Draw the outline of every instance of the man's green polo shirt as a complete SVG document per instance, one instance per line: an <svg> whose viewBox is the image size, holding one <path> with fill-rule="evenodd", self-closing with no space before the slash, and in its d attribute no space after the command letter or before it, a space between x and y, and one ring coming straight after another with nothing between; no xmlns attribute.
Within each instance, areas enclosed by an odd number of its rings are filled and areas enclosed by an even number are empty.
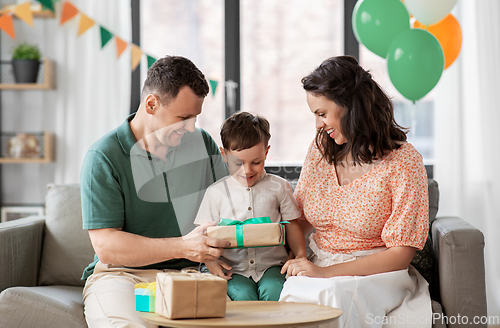
<svg viewBox="0 0 500 328"><path fill-rule="evenodd" d="M100 139L87 152L81 169L81 193L83 229L120 228L124 231L152 238L179 237L186 234L195 227L193 223L206 188L215 181L228 174L227 168L220 155L217 145L207 132L197 128L195 132L185 134L178 146L169 148L164 160L160 159L144 150L142 141L137 142L130 128L129 123L135 115L131 114L123 124ZM176 259L141 268L148 269L177 269L196 264L186 259ZM93 271L98 260L96 255L95 260L85 269L82 279L86 279Z"/></svg>

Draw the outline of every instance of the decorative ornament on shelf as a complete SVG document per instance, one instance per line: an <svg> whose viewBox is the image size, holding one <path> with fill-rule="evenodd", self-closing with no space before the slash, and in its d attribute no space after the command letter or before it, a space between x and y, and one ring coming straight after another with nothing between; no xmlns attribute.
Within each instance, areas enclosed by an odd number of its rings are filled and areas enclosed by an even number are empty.
<svg viewBox="0 0 500 328"><path fill-rule="evenodd" d="M19 44L12 49L12 63L14 76L16 83L36 83L37 78L40 64L41 57L41 53L37 45L30 44L26 42Z"/></svg>
<svg viewBox="0 0 500 328"><path fill-rule="evenodd" d="M8 155L13 158L37 158L41 157L41 149L40 144L36 135L32 134L23 133L19 133L8 140Z"/></svg>

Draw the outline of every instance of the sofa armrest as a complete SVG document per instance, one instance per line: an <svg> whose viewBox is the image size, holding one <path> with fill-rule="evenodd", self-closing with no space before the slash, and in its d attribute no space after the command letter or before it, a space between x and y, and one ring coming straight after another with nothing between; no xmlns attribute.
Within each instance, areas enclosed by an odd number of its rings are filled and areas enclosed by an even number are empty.
<svg viewBox="0 0 500 328"><path fill-rule="evenodd" d="M475 316L487 316L486 290L485 286L484 239L482 232L458 217L440 217L433 222L431 231L434 250L437 258L438 268L439 288L444 315L450 318L467 317L469 324L473 321ZM458 327L458 324L451 324L451 320L447 327Z"/></svg>
<svg viewBox="0 0 500 328"><path fill-rule="evenodd" d="M45 220L43 216L34 216L3 223L0 223L0 292L9 287L16 286L36 286L40 263L41 250L44 231Z"/></svg>

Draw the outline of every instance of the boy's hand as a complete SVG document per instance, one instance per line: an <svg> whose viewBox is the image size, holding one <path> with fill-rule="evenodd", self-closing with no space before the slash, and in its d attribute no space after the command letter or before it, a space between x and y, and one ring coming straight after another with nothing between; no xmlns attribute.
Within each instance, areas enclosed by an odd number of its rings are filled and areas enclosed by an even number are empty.
<svg viewBox="0 0 500 328"><path fill-rule="evenodd" d="M302 253L304 254L299 254L294 257L294 259L304 258L307 259L306 253Z"/></svg>
<svg viewBox="0 0 500 328"><path fill-rule="evenodd" d="M288 254L288 257L286 261L287 263L290 260L294 259L303 258L307 258L306 254L305 253L296 255L294 253L291 249Z"/></svg>
<svg viewBox="0 0 500 328"><path fill-rule="evenodd" d="M230 280L232 277L232 273L230 272L224 272L224 270L231 270L232 267L230 266L226 263L217 259L216 260L207 262L205 262L205 264L209 270L211 274L217 275L218 276L226 280Z"/></svg>

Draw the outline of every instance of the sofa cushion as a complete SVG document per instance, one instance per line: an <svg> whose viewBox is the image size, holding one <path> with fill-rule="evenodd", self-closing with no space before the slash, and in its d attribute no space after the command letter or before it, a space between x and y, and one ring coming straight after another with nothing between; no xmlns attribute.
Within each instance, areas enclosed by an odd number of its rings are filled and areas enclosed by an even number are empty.
<svg viewBox="0 0 500 328"><path fill-rule="evenodd" d="M41 287L14 287L4 290L0 295L0 327L12 327L63 328L69 327L76 328L86 328L87 326L84 316L83 308L82 287L58 286L43 286Z"/></svg>
<svg viewBox="0 0 500 328"><path fill-rule="evenodd" d="M435 180L431 179L428 179L428 184L429 206L429 220L431 224L436 218L436 216L438 211L439 197L439 193L438 184Z"/></svg>
<svg viewBox="0 0 500 328"><path fill-rule="evenodd" d="M12 286L35 286L38 279L40 264L40 257L45 225L44 217L29 217L5 222L0 224L0 291Z"/></svg>
<svg viewBox="0 0 500 328"><path fill-rule="evenodd" d="M93 261L94 252L87 231L82 229L82 223L80 189L79 184L67 184L61 185L49 184L46 197L46 219L45 234L43 244L39 279L38 285L58 285L83 286L85 282L80 279L83 271L87 265Z"/></svg>
<svg viewBox="0 0 500 328"><path fill-rule="evenodd" d="M435 220L438 209L439 194L438 185L436 181L432 179L428 179L429 212L429 234L423 249L421 250L417 250L411 264L416 268L429 284L430 293L432 299L438 299L439 292L437 285L437 266L431 238L430 229L433 221Z"/></svg>
<svg viewBox="0 0 500 328"><path fill-rule="evenodd" d="M429 284L429 290L431 295L431 299L435 300L439 300L438 298L439 292L437 284L437 265L432 243L431 238L430 231L424 247L422 250L417 250L411 263L417 270L426 280Z"/></svg>

